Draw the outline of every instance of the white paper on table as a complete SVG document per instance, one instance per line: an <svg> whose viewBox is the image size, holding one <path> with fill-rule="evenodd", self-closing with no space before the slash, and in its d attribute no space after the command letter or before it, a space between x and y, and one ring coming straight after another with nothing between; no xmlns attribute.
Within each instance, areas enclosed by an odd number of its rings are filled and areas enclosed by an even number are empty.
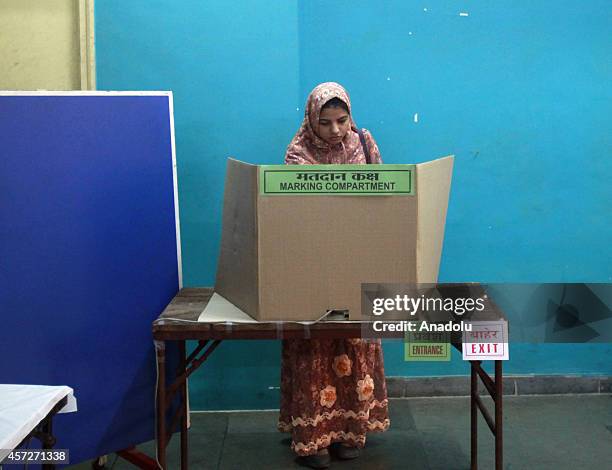
<svg viewBox="0 0 612 470"><path fill-rule="evenodd" d="M215 291L208 303L198 318L198 322L223 323L260 323L240 309ZM328 314L324 314L321 319L310 321L290 321L280 322L272 321L272 323L297 323L305 325L311 325L318 322ZM327 323L350 323L347 320L337 320L324 321ZM362 323L358 321L350 321L351 323Z"/></svg>
<svg viewBox="0 0 612 470"><path fill-rule="evenodd" d="M472 332L463 331L462 340L462 352L463 360L509 360L509 352L508 327L507 321L470 321L472 328Z"/></svg>
<svg viewBox="0 0 612 470"><path fill-rule="evenodd" d="M214 322L224 323L228 322L233 323L257 323L257 321L220 295L214 292L208 303L198 318L198 322Z"/></svg>
<svg viewBox="0 0 612 470"><path fill-rule="evenodd" d="M0 462L8 455L10 451L20 444L27 435L43 420L58 402L67 396L67 403L58 413L77 412L77 404L73 389L67 386L0 384Z"/></svg>

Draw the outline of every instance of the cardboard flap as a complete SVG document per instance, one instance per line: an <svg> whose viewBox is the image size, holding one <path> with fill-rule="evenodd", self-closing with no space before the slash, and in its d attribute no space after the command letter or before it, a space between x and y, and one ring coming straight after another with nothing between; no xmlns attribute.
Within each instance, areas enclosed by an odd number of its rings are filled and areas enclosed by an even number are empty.
<svg viewBox="0 0 612 470"><path fill-rule="evenodd" d="M232 300L235 305L250 315L257 316L259 302L258 287L257 219L256 197L258 192L257 183L258 166L249 164L232 159L228 159L224 193L224 198L221 245L216 277L215 291L224 297Z"/></svg>
<svg viewBox="0 0 612 470"><path fill-rule="evenodd" d="M329 309L348 310L352 319L357 319L361 309L360 283L391 283L436 282L440 262L453 163L453 156L416 165L411 195L382 195L288 194L283 196L263 194L259 189L261 168L231 159L228 163L224 197L222 238L215 290L238 308L259 321L280 320L312 320L320 318ZM286 171L274 168L268 171Z"/></svg>
<svg viewBox="0 0 612 470"><path fill-rule="evenodd" d="M417 274L418 282L425 283L433 283L437 282L438 273L443 241L446 217L454 158L452 155L417 165L416 177L417 181L418 217L417 242Z"/></svg>

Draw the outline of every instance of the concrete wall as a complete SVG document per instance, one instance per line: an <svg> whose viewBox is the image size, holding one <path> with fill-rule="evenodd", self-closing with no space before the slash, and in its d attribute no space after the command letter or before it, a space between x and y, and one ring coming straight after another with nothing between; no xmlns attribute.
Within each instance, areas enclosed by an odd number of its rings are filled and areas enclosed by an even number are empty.
<svg viewBox="0 0 612 470"><path fill-rule="evenodd" d="M96 87L93 77L93 23L88 13L93 10L93 0L3 0L0 4L0 89L9 90L34 90L38 89L57 90L91 89Z"/></svg>

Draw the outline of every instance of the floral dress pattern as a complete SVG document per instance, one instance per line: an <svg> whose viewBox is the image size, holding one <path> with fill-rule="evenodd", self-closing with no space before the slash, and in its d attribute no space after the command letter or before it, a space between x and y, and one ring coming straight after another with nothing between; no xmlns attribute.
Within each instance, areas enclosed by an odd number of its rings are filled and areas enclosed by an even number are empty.
<svg viewBox="0 0 612 470"><path fill-rule="evenodd" d="M292 449L300 456L311 455L335 442L343 442L360 448L365 445L367 432L385 431L389 428L388 403L384 372L383 354L380 340L364 340L356 338L331 340L284 340L282 346L280 415L278 425L279 430L292 433ZM366 164L366 159L351 115L351 129L340 143L332 145L325 142L317 135L319 115L324 104L335 96L344 101L351 111L349 94L337 83L329 82L318 85L309 95L302 124L289 146L285 158L286 164ZM379 149L370 132L363 130L372 163L382 163Z"/></svg>
<svg viewBox="0 0 612 470"><path fill-rule="evenodd" d="M385 381L382 348L380 340L347 339L343 340L284 340L282 347L281 388L281 405L278 425L279 430L292 433L292 449L299 455L311 455L335 442L344 442L357 447L365 446L367 432L384 431L389 428L388 403Z"/></svg>

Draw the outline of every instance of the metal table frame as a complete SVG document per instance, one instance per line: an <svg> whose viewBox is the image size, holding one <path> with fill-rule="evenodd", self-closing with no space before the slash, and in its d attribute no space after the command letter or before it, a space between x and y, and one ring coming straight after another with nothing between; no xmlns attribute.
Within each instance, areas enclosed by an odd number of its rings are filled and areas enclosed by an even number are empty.
<svg viewBox="0 0 612 470"><path fill-rule="evenodd" d="M188 415L187 378L203 364L223 340L292 339L334 339L361 337L361 326L353 323L342 324L332 323L310 325L307 329L299 323L284 323L281 330L277 323L237 324L228 325L211 323L195 322L212 294L212 288L188 288L181 290L152 326L158 366L158 381L156 393L156 436L157 460L160 468L167 470L167 459L166 448L180 423L180 450L181 470L188 470ZM481 361L469 361L471 365L471 469L476 470L478 466L478 410L482 414L495 439L495 470L501 470L503 466L503 411L502 407L503 389L502 361L496 360L494 379L481 368ZM180 356L178 367L174 376L166 367L166 344L169 340L178 342ZM479 377L494 402L494 419L490 414L479 395ZM186 340L198 341L196 348L187 356L186 349ZM179 400L178 407L171 418L167 421L167 414L178 396ZM140 468L151 468L150 464L143 464ZM456 348L461 350L461 344L453 343ZM498 318L504 318L495 307Z"/></svg>
<svg viewBox="0 0 612 470"><path fill-rule="evenodd" d="M39 440L44 451L52 450L57 441L53 433L53 429L52 422L53 418L67 403L68 398L66 396L61 399L37 425L30 432L21 442L16 448L20 448L26 444L31 438L35 438ZM55 464L45 463L41 465L42 470L53 470L57 467ZM0 469L2 468L2 464L0 462Z"/></svg>

